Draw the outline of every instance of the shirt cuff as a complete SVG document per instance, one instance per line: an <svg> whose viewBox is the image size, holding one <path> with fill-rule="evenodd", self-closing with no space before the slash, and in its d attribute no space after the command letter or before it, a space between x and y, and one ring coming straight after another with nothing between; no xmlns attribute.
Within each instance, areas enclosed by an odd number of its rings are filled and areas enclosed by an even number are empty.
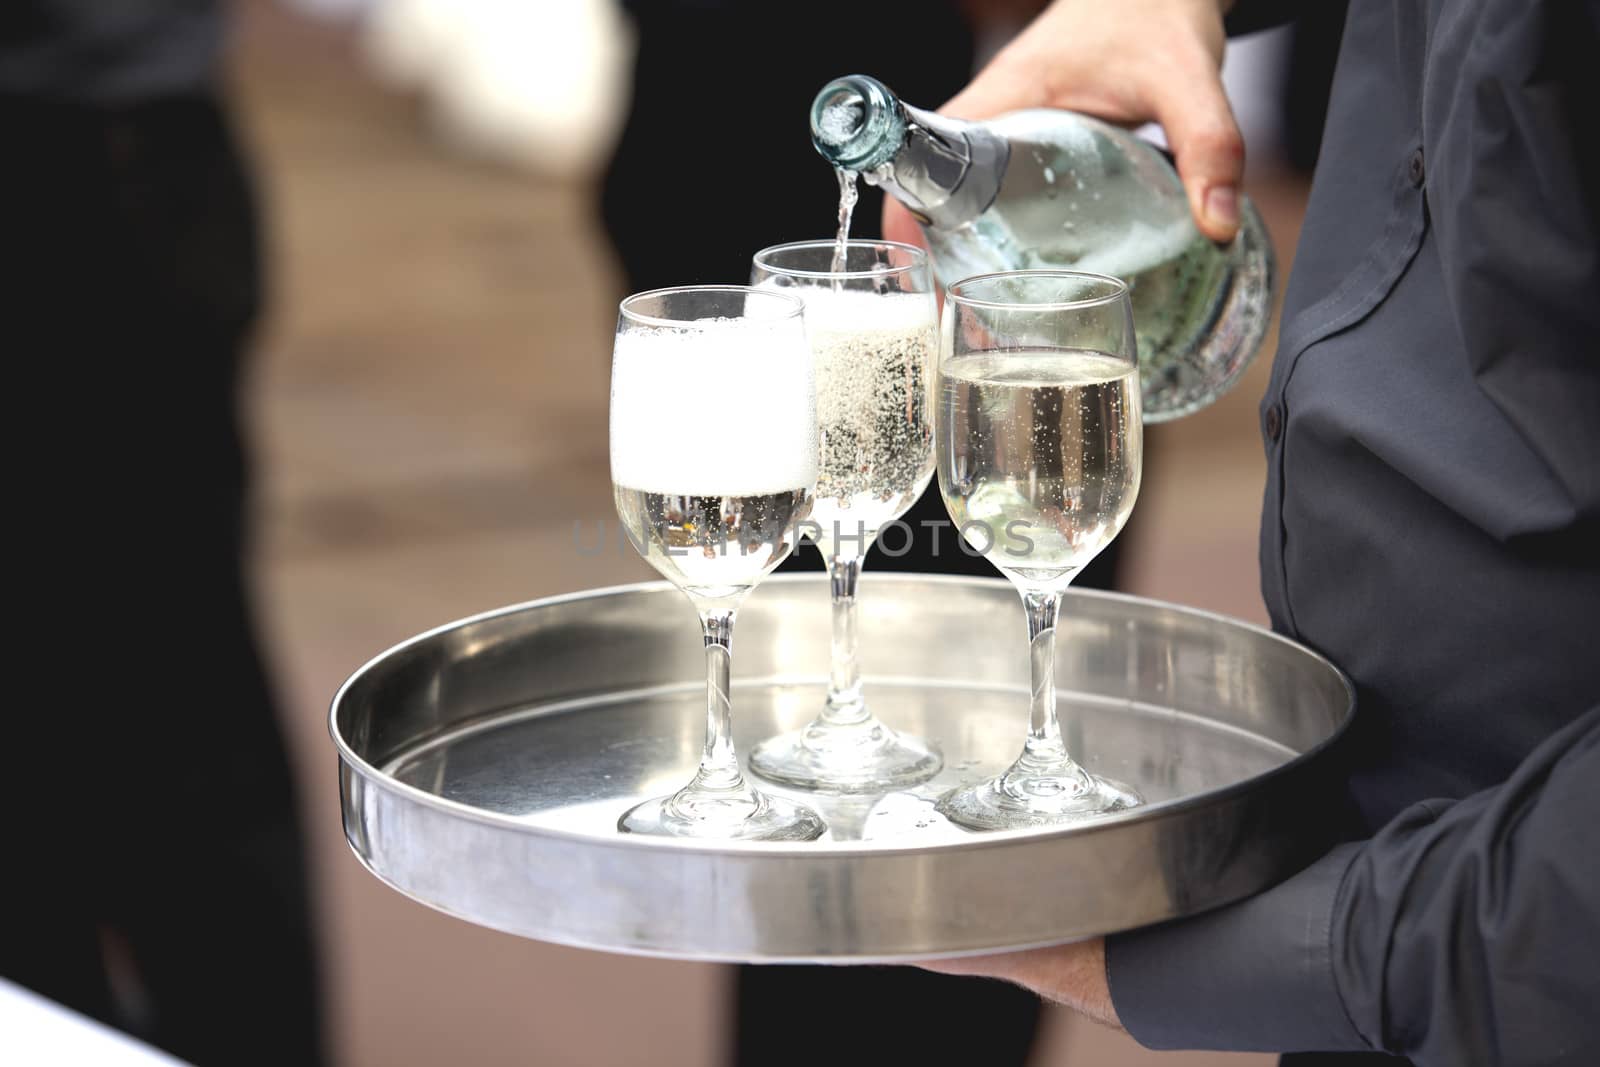
<svg viewBox="0 0 1600 1067"><path fill-rule="evenodd" d="M1123 1025L1140 1044L1153 1049L1199 1049L1245 1051L1371 1051L1347 1016L1332 970L1330 935L1337 893L1360 845L1338 847L1295 876L1260 895L1200 916L1109 937L1106 942L1107 976L1112 1002Z"/></svg>

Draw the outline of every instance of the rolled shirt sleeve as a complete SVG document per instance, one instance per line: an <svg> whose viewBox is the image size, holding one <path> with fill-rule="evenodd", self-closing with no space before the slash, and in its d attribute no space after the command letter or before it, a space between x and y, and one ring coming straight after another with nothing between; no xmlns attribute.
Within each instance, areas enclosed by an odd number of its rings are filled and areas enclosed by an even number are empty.
<svg viewBox="0 0 1600 1067"><path fill-rule="evenodd" d="M1288 1051L1385 1051L1423 1065L1600 1063L1600 762L1600 707L1595 707L1537 748L1505 783L1453 803L1430 801L1410 807L1369 841L1339 847L1290 880L1252 899L1201 917L1107 939L1107 967L1113 1002L1129 1033L1148 1047Z"/></svg>

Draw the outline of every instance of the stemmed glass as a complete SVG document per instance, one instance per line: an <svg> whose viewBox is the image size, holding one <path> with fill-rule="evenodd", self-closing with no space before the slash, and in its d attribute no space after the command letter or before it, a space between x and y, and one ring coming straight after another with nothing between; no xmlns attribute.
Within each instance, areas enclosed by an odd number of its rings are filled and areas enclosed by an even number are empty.
<svg viewBox="0 0 1600 1067"><path fill-rule="evenodd" d="M803 324L804 304L794 296L742 286L699 286L655 290L622 301L614 345L610 422L610 453L615 506L629 539L645 559L690 598L701 617L707 666L707 730L700 766L691 783L670 796L647 801L624 814L618 828L628 832L722 839L810 840L824 832L824 822L811 808L755 790L741 774L731 732L730 678L732 629L737 608L754 586L793 550L797 526L809 513L818 473L814 377Z"/></svg>
<svg viewBox="0 0 1600 1067"><path fill-rule="evenodd" d="M1117 536L1133 507L1141 478L1142 432L1140 389L1128 286L1114 277L1042 269L982 275L960 281L946 290L937 378L936 438L941 494L963 537L1001 570L1020 591L1026 610L1030 643L1032 690L1029 732L1020 758L999 777L947 794L938 807L951 821L973 829L1003 829L1065 822L1135 805L1140 798L1125 786L1092 775L1071 758L1061 736L1054 682L1054 644L1059 597L1081 568Z"/></svg>
<svg viewBox="0 0 1600 1067"><path fill-rule="evenodd" d="M893 731L870 713L864 700L857 656L857 586L864 558L882 527L907 512L933 477L931 372L936 352L938 320L927 253L913 246L883 241L849 241L837 260L838 241L826 240L779 245L762 250L754 258L752 281L762 288L797 294L806 302L806 323L815 365L821 457L813 519L804 526L828 562L832 600L831 668L828 695L817 717L801 729L763 741L751 754L750 769L763 777L802 788L832 793L876 792L916 785L939 772L943 758L926 740Z"/></svg>

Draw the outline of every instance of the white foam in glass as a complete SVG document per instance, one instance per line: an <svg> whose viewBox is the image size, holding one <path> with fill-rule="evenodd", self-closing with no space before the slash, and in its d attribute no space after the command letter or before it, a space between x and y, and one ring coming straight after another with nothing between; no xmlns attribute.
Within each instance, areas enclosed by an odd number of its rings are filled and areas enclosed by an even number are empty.
<svg viewBox="0 0 1600 1067"><path fill-rule="evenodd" d="M705 319L691 328L634 326L617 335L613 362L610 429L611 472L614 483L637 490L677 495L753 495L813 487L816 481L818 452L812 360L798 321L780 323Z"/></svg>

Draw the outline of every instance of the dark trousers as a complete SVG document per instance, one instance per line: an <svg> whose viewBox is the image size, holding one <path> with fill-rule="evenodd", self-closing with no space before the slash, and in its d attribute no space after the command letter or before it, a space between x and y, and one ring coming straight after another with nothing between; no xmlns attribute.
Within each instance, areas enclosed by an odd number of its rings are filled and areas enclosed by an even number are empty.
<svg viewBox="0 0 1600 1067"><path fill-rule="evenodd" d="M198 1064L316 1065L323 1062L319 998L300 829L284 746L255 638L245 577L247 478L237 399L243 360L261 296L260 252L251 186L218 103L198 95L111 111L0 97L0 258L13 482L13 617L29 620L24 646L13 649L5 820L13 844L0 901L0 974Z"/></svg>

